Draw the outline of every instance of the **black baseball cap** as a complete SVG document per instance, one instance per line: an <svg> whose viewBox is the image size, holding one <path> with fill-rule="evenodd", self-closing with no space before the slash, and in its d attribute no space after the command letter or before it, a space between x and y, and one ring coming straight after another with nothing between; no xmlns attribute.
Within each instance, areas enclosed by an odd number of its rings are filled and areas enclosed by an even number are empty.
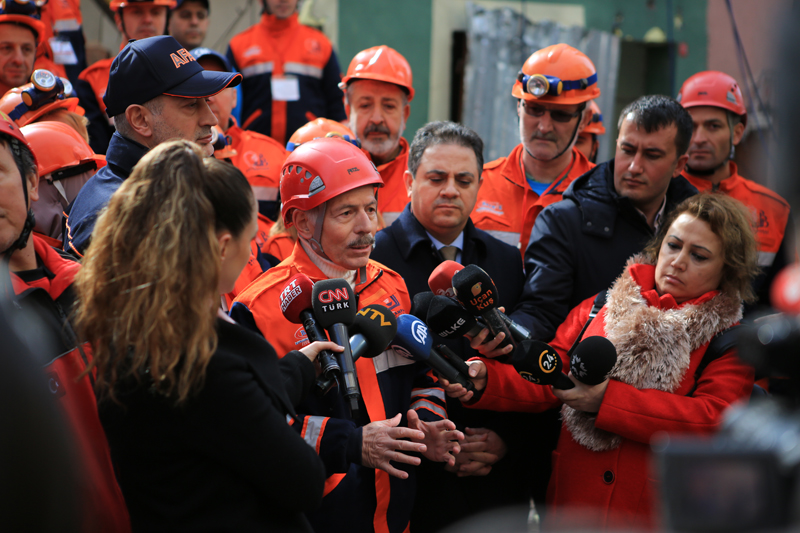
<svg viewBox="0 0 800 533"><path fill-rule="evenodd" d="M172 96L191 98L204 98L212 96L229 87L237 86L242 80L241 74L207 71L202 68L192 55L171 36L157 36L139 40L131 40L118 54L111 65L108 85L103 100L107 107L106 112L109 118L124 113L128 106L136 104L143 104L162 94Z"/></svg>

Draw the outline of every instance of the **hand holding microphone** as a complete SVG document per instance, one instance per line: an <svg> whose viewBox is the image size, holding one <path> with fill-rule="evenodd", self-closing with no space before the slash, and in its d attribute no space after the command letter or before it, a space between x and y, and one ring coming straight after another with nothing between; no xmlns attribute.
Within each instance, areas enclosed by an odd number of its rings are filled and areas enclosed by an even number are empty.
<svg viewBox="0 0 800 533"><path fill-rule="evenodd" d="M469 265L454 274L452 281L453 288L460 303L469 311L482 317L491 333L496 338L501 332L505 336L497 348L504 348L510 345L516 349L517 345L497 308L499 304L498 293L495 285L490 276L482 269L475 265Z"/></svg>
<svg viewBox="0 0 800 533"><path fill-rule="evenodd" d="M302 273L298 273L290 279L281 293L279 301L284 317L290 322L297 324L302 324L310 343L321 341L329 341L324 328L317 323L313 310L312 294L314 285L308 276ZM341 370L336 358L330 350L323 350L318 354L318 359L323 376L329 380L333 380L340 374Z"/></svg>

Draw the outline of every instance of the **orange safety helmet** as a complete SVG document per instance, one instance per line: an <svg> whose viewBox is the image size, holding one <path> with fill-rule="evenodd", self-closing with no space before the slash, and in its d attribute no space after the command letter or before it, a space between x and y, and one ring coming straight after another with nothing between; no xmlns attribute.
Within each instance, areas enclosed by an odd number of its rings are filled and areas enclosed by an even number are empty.
<svg viewBox="0 0 800 533"><path fill-rule="evenodd" d="M69 126L60 122L50 121L44 121L23 126L21 130L34 152L38 154L38 171L40 178L58 171L68 169L81 165L87 165L79 173L94 169L98 169L106 166L106 160L104 156L95 154L79 133Z"/></svg>
<svg viewBox="0 0 800 533"><path fill-rule="evenodd" d="M687 79L683 84L676 99L686 108L705 106L722 108L742 117L742 123L746 125L747 112L739 86L734 78L722 72L716 71L704 71L695 74Z"/></svg>
<svg viewBox="0 0 800 533"><path fill-rule="evenodd" d="M594 101L590 101L588 106L592 114L592 118L588 125L583 129L581 133L586 133L598 135L604 135L606 131L603 124L603 119L601 111L598 105Z"/></svg>
<svg viewBox="0 0 800 533"><path fill-rule="evenodd" d="M313 139L327 137L338 137L354 144L360 148L360 143L353 132L346 126L339 122L325 118L318 118L309 122L297 129L291 137L286 147L287 151L292 152L300 145Z"/></svg>
<svg viewBox="0 0 800 533"><path fill-rule="evenodd" d="M280 194L283 202L282 217L287 228L293 225L290 216L291 209L310 210L341 194L366 185L383 186L383 181L375 166L363 151L340 137L314 139L298 146L286 159L281 169ZM317 229L321 230L322 224L317 224Z"/></svg>
<svg viewBox="0 0 800 533"><path fill-rule="evenodd" d="M386 82L398 85L408 93L408 102L414 99L414 89L412 85L412 70L407 60L397 51L385 45L381 45L361 51L351 60L347 72L339 86L344 91L351 80L356 79L368 79Z"/></svg>
<svg viewBox="0 0 800 533"><path fill-rule="evenodd" d="M517 77L512 89L512 95L520 99L565 105L579 104L596 98L601 95L597 82L597 75L595 66L585 54L568 45L561 43L538 50L527 59Z"/></svg>
<svg viewBox="0 0 800 533"><path fill-rule="evenodd" d="M177 5L177 0L111 0L109 6L112 12L116 12L132 4L152 4L156 6L166 6L170 9L175 9Z"/></svg>
<svg viewBox="0 0 800 533"><path fill-rule="evenodd" d="M16 115L21 113L20 117L13 120L21 127L25 126L36 121L43 116L58 109L63 109L83 115L85 111L79 105L79 101L77 97L58 99L45 103L39 107L31 109L23 100L23 93L34 86L32 82L18 87L13 88L0 98L0 111L8 115ZM20 105L22 105L19 110L15 112Z"/></svg>
<svg viewBox="0 0 800 533"><path fill-rule="evenodd" d="M10 0L0 0L0 24L5 23L13 23L20 24L30 27L34 33L37 44L44 34L46 29L44 23L41 22L40 17L39 7L35 1L31 0L24 1Z"/></svg>

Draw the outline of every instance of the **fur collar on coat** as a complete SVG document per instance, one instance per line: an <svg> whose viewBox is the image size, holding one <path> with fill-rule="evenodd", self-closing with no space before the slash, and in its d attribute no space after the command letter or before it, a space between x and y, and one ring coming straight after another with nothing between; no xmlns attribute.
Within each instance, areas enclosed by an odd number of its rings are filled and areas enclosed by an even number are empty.
<svg viewBox="0 0 800 533"><path fill-rule="evenodd" d="M677 390L690 365L690 354L710 341L715 334L737 323L742 318L742 305L740 299L719 293L709 298L702 297L675 308L664 309L649 304L642 293L655 287L640 287L630 271L631 266L637 264L650 264L643 256L637 255L628 260L625 270L608 292L604 321L606 337L617 349L617 360L608 377L641 389L654 389L670 392ZM622 437L594 427L595 414L577 411L566 405L562 405L562 416L564 423L576 442L593 451L612 450L620 445Z"/></svg>

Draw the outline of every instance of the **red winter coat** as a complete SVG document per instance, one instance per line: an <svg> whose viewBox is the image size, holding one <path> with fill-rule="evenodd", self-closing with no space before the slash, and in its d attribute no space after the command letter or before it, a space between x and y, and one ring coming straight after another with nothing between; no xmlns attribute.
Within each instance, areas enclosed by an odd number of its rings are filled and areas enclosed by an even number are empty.
<svg viewBox="0 0 800 533"><path fill-rule="evenodd" d="M603 529L652 529L657 523L656 510L658 477L652 465L651 438L660 433L710 434L717 430L724 410L732 403L748 396L753 386L753 372L729 352L709 364L699 377L694 394L687 396L695 384L694 375L711 338L718 332L736 323L741 315L741 303L714 290L678 306L670 294L660 296L654 288L654 265L630 264L609 292L607 303L585 332L584 338L597 335L609 338L617 349L618 358L599 410L595 417L580 415L566 406L562 408L563 425L557 448L553 455L553 468L549 486L547 522L560 527ZM561 404L548 387L532 384L522 379L511 366L487 359L488 381L483 394L471 407L496 410L543 411ZM559 328L552 345L563 357L585 323L593 301L591 297L575 308ZM627 383L637 379L647 382L637 387ZM648 372L641 372L648 364L653 369ZM665 371L656 373L656 367Z"/></svg>

